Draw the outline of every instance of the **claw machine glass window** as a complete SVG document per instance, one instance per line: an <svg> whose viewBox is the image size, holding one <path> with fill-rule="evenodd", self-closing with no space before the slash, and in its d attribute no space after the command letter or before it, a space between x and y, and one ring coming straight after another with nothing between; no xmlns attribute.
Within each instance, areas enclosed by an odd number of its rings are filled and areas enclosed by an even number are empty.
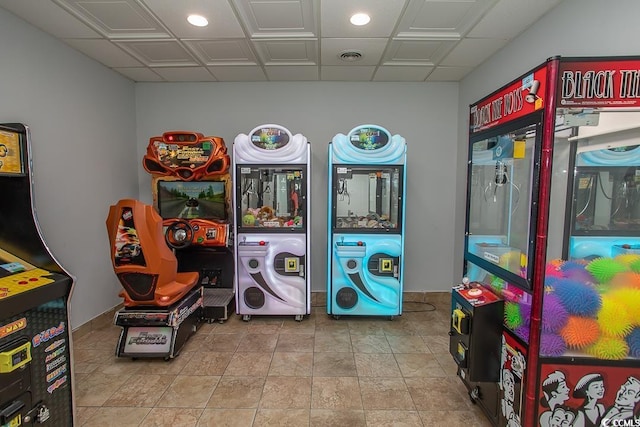
<svg viewBox="0 0 640 427"><path fill-rule="evenodd" d="M336 229L357 229L359 233L364 230L372 230L379 231L383 229L397 232L401 230L401 205L400 200L402 192L401 184L402 166L361 167L348 165L350 166L336 166L333 173L334 223Z"/></svg>
<svg viewBox="0 0 640 427"><path fill-rule="evenodd" d="M527 124L519 125L501 133L482 136L472 141L469 166L467 236L467 258L475 264L489 271L500 274L506 279L530 289L531 273L527 268L533 253L533 240L531 236L535 206L531 204L535 183L533 170L536 154L535 146L540 142L539 123L532 123L529 119Z"/></svg>
<svg viewBox="0 0 640 427"><path fill-rule="evenodd" d="M237 207L240 211L239 217L242 218L242 223L237 225L245 232L252 228L269 229L276 229L289 228L295 230L304 230L306 214L303 208L306 195L305 171L304 167L292 167L280 168L269 166L241 166L238 171L239 180L238 185L239 202Z"/></svg>

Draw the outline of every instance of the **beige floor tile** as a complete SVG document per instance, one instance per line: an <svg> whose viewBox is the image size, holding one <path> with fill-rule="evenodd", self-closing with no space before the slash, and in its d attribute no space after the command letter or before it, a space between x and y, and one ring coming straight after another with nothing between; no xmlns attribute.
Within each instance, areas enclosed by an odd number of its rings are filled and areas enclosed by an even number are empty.
<svg viewBox="0 0 640 427"><path fill-rule="evenodd" d="M338 426L353 427L366 427L365 415L363 410L337 410L315 409L311 409L310 414L310 427L334 427Z"/></svg>
<svg viewBox="0 0 640 427"><path fill-rule="evenodd" d="M180 375L170 384L168 388L156 404L157 407L186 408L204 408L209 400L218 383L220 376L206 376L202 375L194 376Z"/></svg>
<svg viewBox="0 0 640 427"><path fill-rule="evenodd" d="M398 427L415 427L432 426L436 426L440 425L449 427L449 425L446 421L440 420L438 421L442 424L423 424L420 415L417 411L382 410L367 410L365 413L367 427L387 427L391 426Z"/></svg>
<svg viewBox="0 0 640 427"><path fill-rule="evenodd" d="M391 349L385 335L371 335L351 334L351 342L354 353L391 353Z"/></svg>
<svg viewBox="0 0 640 427"><path fill-rule="evenodd" d="M244 335L238 345L236 351L241 352L273 352L276 346L278 339L278 335L274 333L274 334L249 333Z"/></svg>
<svg viewBox="0 0 640 427"><path fill-rule="evenodd" d="M405 382L402 378L360 378L359 381L364 410L415 410L415 406L412 400Z"/></svg>
<svg viewBox="0 0 640 427"><path fill-rule="evenodd" d="M282 328L280 330L280 334L309 334L314 335L316 326L315 320L307 316L307 318L299 322L295 321L287 321L283 322Z"/></svg>
<svg viewBox="0 0 640 427"><path fill-rule="evenodd" d="M453 411L458 411L464 409L469 409L467 401L470 400L466 396L462 396L458 391L456 385L456 378L447 377L443 378L404 378L410 394L416 406L419 411L434 411L438 410Z"/></svg>
<svg viewBox="0 0 640 427"><path fill-rule="evenodd" d="M206 351L229 352L235 352L242 339L247 333L243 332L240 333L236 333L218 334L214 333L204 337L203 342L203 347L200 349L196 349L196 351Z"/></svg>
<svg viewBox="0 0 640 427"><path fill-rule="evenodd" d="M150 408L120 407L102 407L97 409L93 415L81 426L84 427L138 427L145 417L150 412Z"/></svg>
<svg viewBox="0 0 640 427"><path fill-rule="evenodd" d="M393 354L376 354L354 353L354 357L357 371L359 377L401 377L401 372Z"/></svg>
<svg viewBox="0 0 640 427"><path fill-rule="evenodd" d="M348 329L343 329L343 330L324 332L316 332L314 344L314 352L352 352L351 339Z"/></svg>
<svg viewBox="0 0 640 427"><path fill-rule="evenodd" d="M331 409L335 410L352 409L363 409L358 378L354 377L320 377L314 376L312 382L312 396L311 409Z"/></svg>
<svg viewBox="0 0 640 427"><path fill-rule="evenodd" d="M127 381L127 377L119 375L112 375L75 374L75 401L77 406L101 406Z"/></svg>
<svg viewBox="0 0 640 427"><path fill-rule="evenodd" d="M309 409L292 409L288 410L278 409L259 409L256 414L255 420L252 427L303 427L309 425Z"/></svg>
<svg viewBox="0 0 640 427"><path fill-rule="evenodd" d="M392 352L395 353L429 353L430 351L425 342L421 336L391 336L387 335L386 337Z"/></svg>
<svg viewBox="0 0 640 427"><path fill-rule="evenodd" d="M184 408L152 408L140 425L140 427L195 427L204 409Z"/></svg>
<svg viewBox="0 0 640 427"><path fill-rule="evenodd" d="M315 376L335 376L339 377L342 376L346 377L351 376L355 377L358 376L353 353L349 352L336 353L334 352L319 352L314 353L313 374Z"/></svg>
<svg viewBox="0 0 640 427"><path fill-rule="evenodd" d="M275 350L277 352L314 352L314 335L310 334L291 334L289 333L285 334L281 333L278 338L277 344Z"/></svg>
<svg viewBox="0 0 640 427"><path fill-rule="evenodd" d="M229 363L233 356L234 352L215 352L195 352L187 363L180 372L180 375L215 375L219 376L223 375Z"/></svg>
<svg viewBox="0 0 640 427"><path fill-rule="evenodd" d="M423 336L422 338L429 349L433 353L448 353L449 351L450 340L448 335L443 336L435 335L431 335L429 336Z"/></svg>
<svg viewBox="0 0 640 427"><path fill-rule="evenodd" d="M225 371L224 375L235 376L250 376L263 377L267 375L269 370L273 353L257 352L236 352L230 361Z"/></svg>
<svg viewBox="0 0 640 427"><path fill-rule="evenodd" d="M448 427L491 427L491 423L485 418L480 418L472 411L420 411L419 413L424 426L435 426L440 425L445 419Z"/></svg>
<svg viewBox="0 0 640 427"><path fill-rule="evenodd" d="M257 408L262 395L265 379L264 377L244 377L222 376L219 381L207 404L207 408L221 408L226 409L249 408Z"/></svg>
<svg viewBox="0 0 640 427"><path fill-rule="evenodd" d="M395 358L397 362L403 377L443 377L447 375L433 354L419 353L405 353L403 354L395 354Z"/></svg>
<svg viewBox="0 0 640 427"><path fill-rule="evenodd" d="M269 376L266 380L259 406L260 409L307 409L310 407L311 395L311 377L281 377Z"/></svg>
<svg viewBox="0 0 640 427"><path fill-rule="evenodd" d="M135 363L140 364L140 370L136 373L140 374L157 375L178 375L189 362L194 353L182 351L177 357L166 361L162 359L155 358L151 359L141 359L135 360Z"/></svg>
<svg viewBox="0 0 640 427"><path fill-rule="evenodd" d="M158 375L154 374L142 375L130 375L121 387L105 402L103 406L140 407L153 407L176 377L175 375Z"/></svg>
<svg viewBox="0 0 640 427"><path fill-rule="evenodd" d="M282 327L282 321L277 322L276 320L271 321L267 317L267 319L258 320L254 320L250 321L247 330L248 333L253 334L265 334L270 335L279 333Z"/></svg>
<svg viewBox="0 0 640 427"><path fill-rule="evenodd" d="M256 409L210 409L205 409L197 423L197 427L247 427L252 425L255 417Z"/></svg>
<svg viewBox="0 0 640 427"><path fill-rule="evenodd" d="M380 318L362 317L355 317L348 320L349 328L351 334L374 335L384 335L384 330L385 322L390 321L381 317Z"/></svg>
<svg viewBox="0 0 640 427"><path fill-rule="evenodd" d="M268 374L270 376L309 376L313 375L314 359L314 353L294 353L280 352L276 351L273 355Z"/></svg>

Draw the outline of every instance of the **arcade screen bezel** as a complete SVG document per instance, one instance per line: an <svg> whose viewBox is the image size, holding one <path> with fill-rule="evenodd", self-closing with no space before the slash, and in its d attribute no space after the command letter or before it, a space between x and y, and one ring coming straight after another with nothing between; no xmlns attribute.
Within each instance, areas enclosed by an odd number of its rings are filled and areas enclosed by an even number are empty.
<svg viewBox="0 0 640 427"><path fill-rule="evenodd" d="M2 134L12 134L7 136L8 137L15 136L17 141L16 142L16 155L19 166L19 171L7 171L0 166L0 176L26 176L26 171L24 161L24 146L26 137L24 133L14 129L4 126L0 126L0 145L7 145L3 143ZM7 157L3 156L0 159L1 160Z"/></svg>

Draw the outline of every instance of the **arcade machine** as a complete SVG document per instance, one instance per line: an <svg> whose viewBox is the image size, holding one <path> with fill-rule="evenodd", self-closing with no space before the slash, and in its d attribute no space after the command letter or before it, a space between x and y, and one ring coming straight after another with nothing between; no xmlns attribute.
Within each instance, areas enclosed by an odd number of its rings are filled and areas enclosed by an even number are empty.
<svg viewBox="0 0 640 427"><path fill-rule="evenodd" d="M33 178L29 128L21 124L1 124L0 129L0 186L3 201L0 205L0 425L13 427L40 424L55 426L73 426L71 335L68 308L74 279L53 256L43 239L35 213L32 183Z"/></svg>
<svg viewBox="0 0 640 427"><path fill-rule="evenodd" d="M565 58L555 57L471 106L464 281L453 288L450 350L458 366L458 372L473 402L479 404L494 426L604 425L639 425L640 416L640 191L640 58ZM485 364L484 376L472 376L469 368L480 362Z"/></svg>
<svg viewBox="0 0 640 427"><path fill-rule="evenodd" d="M329 171L330 201L328 215L328 233L327 312L335 318L345 315L368 316L386 316L391 319L402 313L403 281L403 268L406 162L406 140L399 135L392 135L384 128L374 125L362 125L354 128L347 135L337 134L329 145Z"/></svg>
<svg viewBox="0 0 640 427"><path fill-rule="evenodd" d="M120 357L162 357L168 359L176 357L190 336L195 332L200 321L226 321L233 300L232 277L233 263L229 217L230 177L228 171L230 161L223 140L217 137L208 137L196 132L175 131L151 138L143 162L144 169L152 174L153 206L131 199L121 200L111 207L107 221L114 269L123 287L124 308L116 313L115 324L123 327L115 354Z"/></svg>
<svg viewBox="0 0 640 427"><path fill-rule="evenodd" d="M297 322L310 313L311 303L310 278L310 238L308 225L311 217L309 196L310 192L310 144L302 134L293 135L287 128L273 124L266 124L254 128L248 135L240 134L234 139L233 152L235 193L234 198L235 209L236 291L236 312L248 322L252 315L294 315Z"/></svg>

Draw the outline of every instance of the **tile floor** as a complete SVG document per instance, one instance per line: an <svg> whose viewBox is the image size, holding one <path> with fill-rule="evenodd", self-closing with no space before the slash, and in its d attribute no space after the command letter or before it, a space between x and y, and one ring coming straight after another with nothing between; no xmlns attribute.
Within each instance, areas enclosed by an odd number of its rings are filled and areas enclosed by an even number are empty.
<svg viewBox="0 0 640 427"><path fill-rule="evenodd" d="M327 315L323 306L314 307L312 314L301 322L296 322L293 317L254 317L247 323L234 314L226 323L203 324L187 343L178 357L168 362L161 360L115 358L114 351L120 328L109 326L90 332L74 340L76 426L185 426L331 426L490 426L478 408L471 403L461 382L455 375L455 364L448 352L449 299L445 297L433 298L433 305L405 302L403 315L391 321L385 318L343 317L337 320Z"/></svg>

